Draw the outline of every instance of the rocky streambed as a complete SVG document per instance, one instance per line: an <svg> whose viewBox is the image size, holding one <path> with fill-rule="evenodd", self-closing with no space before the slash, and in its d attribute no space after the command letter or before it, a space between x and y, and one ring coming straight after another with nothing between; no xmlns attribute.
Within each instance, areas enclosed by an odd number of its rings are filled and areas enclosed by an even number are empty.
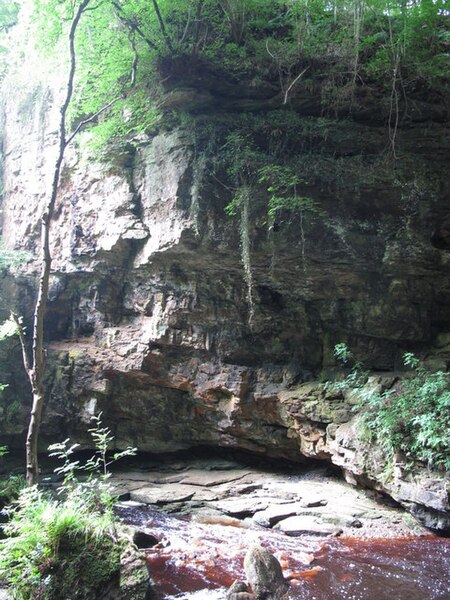
<svg viewBox="0 0 450 600"><path fill-rule="evenodd" d="M144 549L153 586L153 597L159 599L224 599L228 587L237 579L245 579L243 563L246 552L256 543L270 551L279 561L289 585L287 599L323 600L345 598L359 600L394 597L398 600L441 599L450 598L450 589L446 573L450 565L450 540L433 536L407 513L375 492L355 489L340 479L338 473L322 466L281 467L274 472L274 465L254 464L250 466L239 460L216 457L206 450L191 457L175 457L150 461L126 471L115 473L112 482L121 498L116 510L125 521L136 528L135 541Z"/></svg>

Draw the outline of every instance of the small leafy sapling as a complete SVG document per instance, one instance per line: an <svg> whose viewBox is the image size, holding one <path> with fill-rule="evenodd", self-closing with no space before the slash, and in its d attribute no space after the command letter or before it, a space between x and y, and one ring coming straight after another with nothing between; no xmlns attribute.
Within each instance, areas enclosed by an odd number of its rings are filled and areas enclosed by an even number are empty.
<svg viewBox="0 0 450 600"><path fill-rule="evenodd" d="M48 449L50 451L49 456L54 457L62 461L62 465L54 469L54 473L63 477L63 485L58 489L58 493L62 493L72 487L78 482L76 474L80 467L80 461L71 459L77 448L79 448L79 444L74 444L70 445L70 439L68 438L62 442L56 443L49 446Z"/></svg>
<svg viewBox="0 0 450 600"><path fill-rule="evenodd" d="M97 493L101 498L109 497L108 502L109 505L112 495L111 490L103 485L110 476L109 467L125 456L134 456L138 450L130 446L122 451L109 454L110 447L114 440L109 428L104 427L101 419L102 412L92 418L94 425L89 431L94 441L95 447L95 453L82 465L79 460L73 460L73 455L80 446L79 444L70 444L69 438L61 442L49 446L50 454L62 461L62 465L54 469L55 473L63 476L63 482L57 493L65 495L75 492ZM89 476L82 484L79 480L79 473Z"/></svg>
<svg viewBox="0 0 450 600"><path fill-rule="evenodd" d="M110 430L106 427L102 427L102 411L96 416L92 417L92 421L96 424L89 431L95 443L96 450L96 454L88 460L85 466L85 470L96 474L104 479L108 478L110 474L108 470L110 466L122 458L128 456L136 455L137 449L129 446L122 451L113 453L111 457L108 455L110 446L114 440Z"/></svg>
<svg viewBox="0 0 450 600"><path fill-rule="evenodd" d="M368 373L362 362L356 361L353 354L346 344L342 342L335 345L334 348L334 355L338 362L339 362L344 366L347 373L345 377L342 381L333 381L325 383L325 388L331 389L333 391L338 391L343 392L353 390L359 390L359 392L362 396L360 389L364 386L367 381Z"/></svg>
<svg viewBox="0 0 450 600"><path fill-rule="evenodd" d="M353 354L345 343L339 343L334 346L334 355L337 360L343 364L348 364L353 357Z"/></svg>
<svg viewBox="0 0 450 600"><path fill-rule="evenodd" d="M420 366L420 361L413 353L409 352L408 352L404 354L403 359L404 365L413 369L418 369Z"/></svg>

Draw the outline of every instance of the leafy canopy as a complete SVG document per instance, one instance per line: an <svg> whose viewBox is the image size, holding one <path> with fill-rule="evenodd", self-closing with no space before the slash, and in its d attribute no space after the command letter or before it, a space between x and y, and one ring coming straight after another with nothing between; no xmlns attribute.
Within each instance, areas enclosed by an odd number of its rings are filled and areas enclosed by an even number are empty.
<svg viewBox="0 0 450 600"><path fill-rule="evenodd" d="M165 60L185 56L188 69L190 62L201 59L230 75L278 79L283 92L287 92L291 83L304 67L314 63L315 74L327 60L333 67L333 75L342 87L377 81L384 85L387 93L392 90L392 74L395 68L395 86L402 86L405 93L414 86L431 84L448 85L450 35L448 25L449 13L444 0L425 0L409 3L399 0L335 0L333 4L323 0L99 0L88 4L77 33L77 77L75 97L71 109L72 122L95 113L114 98L118 98L107 118L97 120L97 150L108 140L132 139L152 129L156 123L162 83L169 86L162 69ZM33 26L29 33L36 38L40 50L63 58L67 54L61 44L79 0L34 0ZM9 29L16 19L19 2L0 1L0 31Z"/></svg>

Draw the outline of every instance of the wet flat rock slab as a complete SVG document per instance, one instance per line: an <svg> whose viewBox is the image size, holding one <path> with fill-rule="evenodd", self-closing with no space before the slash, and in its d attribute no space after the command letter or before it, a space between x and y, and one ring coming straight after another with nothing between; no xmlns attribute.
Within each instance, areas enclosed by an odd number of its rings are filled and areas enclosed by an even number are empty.
<svg viewBox="0 0 450 600"><path fill-rule="evenodd" d="M382 537L423 534L424 530L408 515L399 509L383 504L375 492L365 492L351 487L343 481L326 475L325 469L319 468L300 471L294 474L281 474L221 461L216 467L212 459L210 463L203 460L199 466L196 462L174 463L173 469L166 465L163 472L142 469L116 474L111 480L117 494L121 497L123 506L128 502L148 505L158 510L174 514L189 515L199 521L219 522L228 520L252 528L273 528L290 536L331 536L340 535Z"/></svg>

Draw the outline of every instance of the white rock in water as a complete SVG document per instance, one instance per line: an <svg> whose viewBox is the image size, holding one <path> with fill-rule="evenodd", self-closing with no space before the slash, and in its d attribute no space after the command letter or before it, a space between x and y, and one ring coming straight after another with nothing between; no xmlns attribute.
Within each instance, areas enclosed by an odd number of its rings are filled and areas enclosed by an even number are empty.
<svg viewBox="0 0 450 600"><path fill-rule="evenodd" d="M322 521L319 519L311 515L302 515L289 517L279 522L275 527L290 536L311 535L317 535L324 536L335 535L342 531L339 527Z"/></svg>

